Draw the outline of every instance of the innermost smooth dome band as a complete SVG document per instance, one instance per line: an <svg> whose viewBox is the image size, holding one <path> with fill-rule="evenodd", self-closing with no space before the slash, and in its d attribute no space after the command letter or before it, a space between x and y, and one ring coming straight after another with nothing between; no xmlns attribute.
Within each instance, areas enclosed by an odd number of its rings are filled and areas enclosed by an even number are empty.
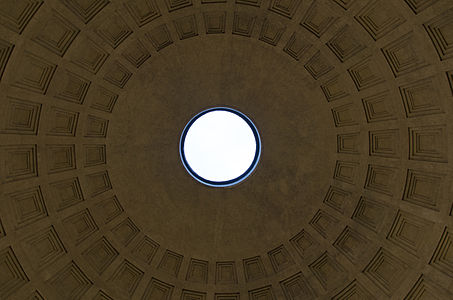
<svg viewBox="0 0 453 300"><path fill-rule="evenodd" d="M246 178L255 168L260 156L260 139L256 128L250 120L245 115L238 111L230 108L218 107L203 111L195 116L186 126L181 137L180 146L180 151L182 162L189 173L197 180L209 186L230 186L238 183Z"/></svg>

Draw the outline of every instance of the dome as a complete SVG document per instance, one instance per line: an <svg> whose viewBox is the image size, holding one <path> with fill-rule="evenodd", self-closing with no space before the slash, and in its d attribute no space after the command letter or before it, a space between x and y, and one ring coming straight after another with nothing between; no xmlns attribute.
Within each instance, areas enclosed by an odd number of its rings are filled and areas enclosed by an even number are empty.
<svg viewBox="0 0 453 300"><path fill-rule="evenodd" d="M453 121L453 3L449 0L176 0L0 0L0 299L176 299L180 300L369 299L450 299L453 292L453 200L451 196ZM224 107L243 113L259 134L259 162L238 185L216 187L202 184L188 172L180 158L181 133L194 116L213 107Z"/></svg>

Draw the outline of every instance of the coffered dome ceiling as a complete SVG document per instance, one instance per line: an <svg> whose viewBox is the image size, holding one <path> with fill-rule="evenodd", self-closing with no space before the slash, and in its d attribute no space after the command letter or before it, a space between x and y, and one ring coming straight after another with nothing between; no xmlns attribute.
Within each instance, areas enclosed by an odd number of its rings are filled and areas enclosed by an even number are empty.
<svg viewBox="0 0 453 300"><path fill-rule="evenodd" d="M253 299L450 299L453 292L452 142L453 84L453 3L449 0L235 0L0 0L0 299ZM238 185L227 188L206 187L193 179L182 166L177 145L184 126L197 113L215 105L236 108L251 118L261 134L262 156L254 173Z"/></svg>

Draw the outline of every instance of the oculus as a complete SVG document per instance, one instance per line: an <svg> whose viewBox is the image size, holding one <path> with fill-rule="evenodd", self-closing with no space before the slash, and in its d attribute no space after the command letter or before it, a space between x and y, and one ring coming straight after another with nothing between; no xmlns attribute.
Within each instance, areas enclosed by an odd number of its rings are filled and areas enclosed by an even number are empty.
<svg viewBox="0 0 453 300"><path fill-rule="evenodd" d="M215 107L203 111L194 116L185 127L181 136L179 148L182 162L189 174L198 181L206 185L216 187L224 187L234 185L242 181L252 173L256 166L259 160L261 151L261 143L259 134L256 127L249 118L242 113L234 109L225 107Z"/></svg>

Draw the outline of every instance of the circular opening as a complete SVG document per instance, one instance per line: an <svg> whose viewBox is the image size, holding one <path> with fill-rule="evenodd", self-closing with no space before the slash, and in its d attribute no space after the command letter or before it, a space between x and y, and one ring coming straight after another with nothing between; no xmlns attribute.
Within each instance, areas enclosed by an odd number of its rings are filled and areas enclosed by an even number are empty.
<svg viewBox="0 0 453 300"><path fill-rule="evenodd" d="M203 111L191 119L184 129L180 141L180 153L183 164L186 169L195 179L204 184L211 186L221 187L234 185L245 179L255 168L259 160L261 147L260 138L257 129L248 117L236 110L224 107L217 107Z"/></svg>

